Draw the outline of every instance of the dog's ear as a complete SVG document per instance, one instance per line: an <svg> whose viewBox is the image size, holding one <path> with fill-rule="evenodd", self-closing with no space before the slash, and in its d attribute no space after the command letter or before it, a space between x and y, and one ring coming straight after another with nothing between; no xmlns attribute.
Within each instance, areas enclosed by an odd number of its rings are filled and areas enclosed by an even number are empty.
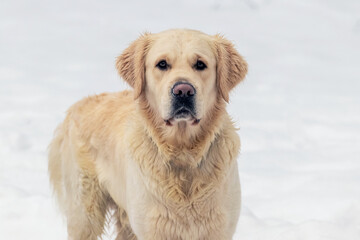
<svg viewBox="0 0 360 240"><path fill-rule="evenodd" d="M229 94L230 90L234 88L239 82L243 80L248 71L248 67L247 63L243 58L237 51L232 43L220 35L215 35L215 43L217 62L217 86L220 94L226 102L229 102Z"/></svg>
<svg viewBox="0 0 360 240"><path fill-rule="evenodd" d="M117 58L116 63L116 67L120 76L134 89L134 98L137 99L141 94L144 89L145 85L145 58L149 48L150 40L149 38L150 34L146 33L141 35L138 39L131 43L129 47L125 49L121 55Z"/></svg>

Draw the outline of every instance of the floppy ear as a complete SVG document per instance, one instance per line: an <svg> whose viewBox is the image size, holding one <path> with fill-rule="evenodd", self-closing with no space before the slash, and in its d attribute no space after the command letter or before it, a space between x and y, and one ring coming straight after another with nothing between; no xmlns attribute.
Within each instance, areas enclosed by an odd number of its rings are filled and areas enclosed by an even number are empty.
<svg viewBox="0 0 360 240"><path fill-rule="evenodd" d="M123 52L116 60L116 67L120 76L134 89L134 98L137 99L142 92L145 86L145 58L149 48L149 34L145 33L145 34L141 36L136 40L126 49Z"/></svg>
<svg viewBox="0 0 360 240"><path fill-rule="evenodd" d="M232 43L220 35L215 35L215 41L217 60L217 85L219 92L225 101L229 103L229 94L230 90L234 88L239 82L243 80L247 72L248 68L247 63L237 51Z"/></svg>

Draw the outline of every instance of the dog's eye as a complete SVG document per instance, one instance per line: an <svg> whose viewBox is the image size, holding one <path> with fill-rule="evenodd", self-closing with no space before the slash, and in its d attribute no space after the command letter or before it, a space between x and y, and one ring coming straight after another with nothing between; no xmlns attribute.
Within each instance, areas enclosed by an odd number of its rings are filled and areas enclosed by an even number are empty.
<svg viewBox="0 0 360 240"><path fill-rule="evenodd" d="M205 63L199 60L198 60L194 66L194 67L196 70L200 70L200 71L205 69L207 67Z"/></svg>
<svg viewBox="0 0 360 240"><path fill-rule="evenodd" d="M161 60L156 66L158 68L163 71L167 70L169 66L165 60Z"/></svg>

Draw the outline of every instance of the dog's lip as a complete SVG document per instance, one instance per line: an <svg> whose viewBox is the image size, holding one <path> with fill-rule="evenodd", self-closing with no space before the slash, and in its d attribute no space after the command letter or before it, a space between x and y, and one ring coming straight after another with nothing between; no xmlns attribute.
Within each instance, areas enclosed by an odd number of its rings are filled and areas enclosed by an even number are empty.
<svg viewBox="0 0 360 240"><path fill-rule="evenodd" d="M196 118L195 114L187 108L183 107L178 109L177 109L171 117L167 119L164 119L165 122L167 126L172 126L173 122L177 121L177 120L181 119L192 122L192 125L197 125L200 121L201 119Z"/></svg>
<svg viewBox="0 0 360 240"><path fill-rule="evenodd" d="M187 108L186 107L182 107L178 109L174 112L173 117L176 118L182 118L184 116L189 116L189 115L193 117L194 117L195 113L194 115L193 112Z"/></svg>

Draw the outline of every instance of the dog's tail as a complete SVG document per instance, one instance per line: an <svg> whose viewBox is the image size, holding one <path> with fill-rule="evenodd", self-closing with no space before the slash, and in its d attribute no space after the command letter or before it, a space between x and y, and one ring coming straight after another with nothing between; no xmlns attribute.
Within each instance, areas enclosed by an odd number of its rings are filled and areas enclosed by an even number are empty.
<svg viewBox="0 0 360 240"><path fill-rule="evenodd" d="M55 131L54 137L48 148L48 170L50 182L52 188L57 200L61 203L60 198L64 197L64 190L62 172L62 161L61 150L63 147L64 135L62 129L62 125L59 125Z"/></svg>

